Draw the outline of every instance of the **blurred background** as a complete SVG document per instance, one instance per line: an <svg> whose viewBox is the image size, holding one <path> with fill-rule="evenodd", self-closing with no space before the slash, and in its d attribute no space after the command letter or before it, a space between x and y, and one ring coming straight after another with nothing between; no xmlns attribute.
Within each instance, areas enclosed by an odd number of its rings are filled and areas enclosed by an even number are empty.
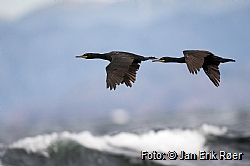
<svg viewBox="0 0 250 166"><path fill-rule="evenodd" d="M161 126L187 128L198 127L205 123L221 126L225 126L238 131L249 132L250 122L249 118L250 98L250 36L250 1L107 1L10 1L0 0L1 28L1 130L0 139L2 144L7 145L19 139L29 136L61 131L78 132L87 130L97 134L103 134L124 131L132 131L143 128L152 128ZM173 64L153 63L149 61L143 62L137 74L137 79L132 88L121 85L114 91L106 90L106 73L105 68L109 61L77 59L74 56L89 52L103 53L111 51L126 51L145 56L154 56L159 58L163 56L181 57L184 49L197 49L208 50L221 57L235 59L236 63L220 64L221 82L219 88L215 87L202 70L196 75L190 74L185 64Z"/></svg>

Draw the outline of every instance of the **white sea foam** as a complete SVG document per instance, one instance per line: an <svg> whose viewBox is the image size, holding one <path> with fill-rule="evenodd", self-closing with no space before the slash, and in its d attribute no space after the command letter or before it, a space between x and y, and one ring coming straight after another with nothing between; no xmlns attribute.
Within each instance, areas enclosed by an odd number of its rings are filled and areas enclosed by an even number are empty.
<svg viewBox="0 0 250 166"><path fill-rule="evenodd" d="M226 126L220 127L212 125L207 124L203 124L200 129L201 132L206 135L210 135L208 134L219 136L226 134L227 130L228 130Z"/></svg>
<svg viewBox="0 0 250 166"><path fill-rule="evenodd" d="M20 140L13 143L8 147L13 148L23 148L28 152L39 153L48 156L47 148L57 141L64 140L70 140L78 142L79 144L83 146L91 149L95 149L100 151L119 152L123 150L134 152L139 155L141 150L150 151L156 151L160 152L177 151L175 152L185 151L195 153L201 150L205 150L209 149L205 146L206 138L206 134L211 134L220 135L224 134L228 130L225 128L220 128L215 126L204 124L199 130L181 129L168 129L157 131L150 131L139 134L124 132L114 135L109 135L97 136L93 135L90 131L85 131L78 133L71 133L66 131L61 133L56 133L41 135L34 137L28 137Z"/></svg>
<svg viewBox="0 0 250 166"><path fill-rule="evenodd" d="M48 134L40 135L33 137L27 137L23 139L17 141L13 143L8 147L12 148L16 148L25 149L28 153L33 152L33 153L37 152L42 154L46 156L48 156L48 154L46 150L49 146L59 138L59 134L57 133L51 133L53 134Z"/></svg>

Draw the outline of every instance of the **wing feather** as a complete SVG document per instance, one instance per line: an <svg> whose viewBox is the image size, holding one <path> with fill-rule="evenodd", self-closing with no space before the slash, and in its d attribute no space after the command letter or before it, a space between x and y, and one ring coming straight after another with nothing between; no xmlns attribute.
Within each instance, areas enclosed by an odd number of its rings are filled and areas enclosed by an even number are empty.
<svg viewBox="0 0 250 166"><path fill-rule="evenodd" d="M110 57L112 57L112 61L110 63L106 68L107 76L106 80L107 86L107 88L110 88L110 90L114 89L114 90L116 89L116 85L118 85L123 82L124 78L124 76L127 72L129 69L129 67L132 63L134 59L132 56L128 56L125 54L123 54L119 55L115 54Z"/></svg>
<svg viewBox="0 0 250 166"><path fill-rule="evenodd" d="M214 84L217 88L219 86L220 78L220 73L218 65L209 65L204 67L203 68L204 72L206 73L209 78Z"/></svg>
<svg viewBox="0 0 250 166"><path fill-rule="evenodd" d="M129 69L124 76L124 79L122 83L125 83L126 86L128 86L132 87L132 83L130 82L133 82L133 84L136 80L136 73L139 69L140 66L139 63L132 63L132 64L129 68Z"/></svg>
<svg viewBox="0 0 250 166"><path fill-rule="evenodd" d="M126 86L132 87L132 83L130 81L129 77L126 75L124 75L124 79L122 83L125 83Z"/></svg>
<svg viewBox="0 0 250 166"><path fill-rule="evenodd" d="M200 68L202 68L204 62L204 58L210 55L211 53L209 51L199 50L187 50L183 51L183 52L187 66L189 71L193 74L197 74L200 70Z"/></svg>

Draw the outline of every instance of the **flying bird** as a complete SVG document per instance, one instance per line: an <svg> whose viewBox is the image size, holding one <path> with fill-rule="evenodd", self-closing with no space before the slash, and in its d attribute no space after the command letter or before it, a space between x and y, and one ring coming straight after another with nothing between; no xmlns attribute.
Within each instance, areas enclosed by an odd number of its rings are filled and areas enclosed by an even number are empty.
<svg viewBox="0 0 250 166"><path fill-rule="evenodd" d="M186 63L189 71L193 74L197 74L200 70L202 67L206 74L216 87L220 86L219 85L220 79L220 74L219 67L220 63L231 62L235 62L235 60L231 59L221 58L223 57L216 56L212 53L208 51L204 50L185 50L183 51L184 57L177 58L171 57L163 57L159 59L155 60L152 61L155 62L162 62L166 63L169 62Z"/></svg>
<svg viewBox="0 0 250 166"><path fill-rule="evenodd" d="M132 82L133 84L136 80L136 73L139 69L141 61L145 61L151 59L157 59L154 57L146 57L127 52L115 51L111 51L113 52L105 53L86 53L80 56L76 56L76 58L95 59L101 59L110 61L110 62L106 68L107 77L106 78L106 87L114 90L116 89L116 85L119 85L125 83L126 86L131 87L132 87Z"/></svg>

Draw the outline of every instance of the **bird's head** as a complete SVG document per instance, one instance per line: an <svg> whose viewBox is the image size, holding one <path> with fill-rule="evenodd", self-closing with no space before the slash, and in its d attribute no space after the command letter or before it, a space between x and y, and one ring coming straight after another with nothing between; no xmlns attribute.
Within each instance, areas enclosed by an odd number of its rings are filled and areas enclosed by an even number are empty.
<svg viewBox="0 0 250 166"><path fill-rule="evenodd" d="M85 54L78 56L75 57L78 58L83 58L88 59L92 59L96 57L96 54L94 53L85 53Z"/></svg>
<svg viewBox="0 0 250 166"><path fill-rule="evenodd" d="M163 57L159 59L152 60L152 62L167 62L172 58L170 57Z"/></svg>

